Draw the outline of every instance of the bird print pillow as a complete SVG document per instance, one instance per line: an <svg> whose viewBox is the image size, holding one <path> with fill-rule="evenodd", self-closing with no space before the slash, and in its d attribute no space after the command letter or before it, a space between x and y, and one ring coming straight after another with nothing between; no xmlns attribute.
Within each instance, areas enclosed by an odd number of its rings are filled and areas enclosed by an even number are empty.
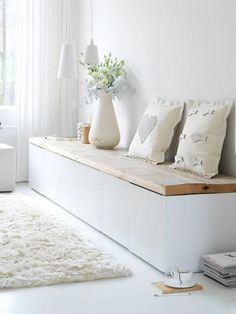
<svg viewBox="0 0 236 314"><path fill-rule="evenodd" d="M226 101L221 101L212 103L192 101L187 102L191 108L188 114L182 133L179 138L179 143L177 153L175 157L175 162L171 166L171 167L182 170L191 172L207 178L211 178L218 174L218 168L221 156L222 149L226 133L227 121L233 102L231 99Z"/></svg>

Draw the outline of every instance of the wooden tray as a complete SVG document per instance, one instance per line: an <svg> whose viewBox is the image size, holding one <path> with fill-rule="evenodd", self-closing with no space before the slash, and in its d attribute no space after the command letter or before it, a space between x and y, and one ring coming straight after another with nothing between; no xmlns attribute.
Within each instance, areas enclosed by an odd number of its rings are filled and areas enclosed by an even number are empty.
<svg viewBox="0 0 236 314"><path fill-rule="evenodd" d="M192 292L199 291L203 290L203 286L201 285L196 283L193 287L187 288L175 288L167 286L162 282L154 282L153 285L157 288L161 290L163 294L179 293L184 292Z"/></svg>

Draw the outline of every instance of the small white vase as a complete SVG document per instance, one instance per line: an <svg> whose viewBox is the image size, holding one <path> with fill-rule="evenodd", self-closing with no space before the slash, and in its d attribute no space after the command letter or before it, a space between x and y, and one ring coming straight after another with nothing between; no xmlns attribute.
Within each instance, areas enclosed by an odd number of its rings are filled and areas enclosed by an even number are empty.
<svg viewBox="0 0 236 314"><path fill-rule="evenodd" d="M90 143L97 148L102 149L112 149L119 144L120 140L120 134L118 125L114 109L111 95L109 93L101 92L99 96L99 101L96 107L95 113L93 117L92 123L89 135L89 139Z"/></svg>

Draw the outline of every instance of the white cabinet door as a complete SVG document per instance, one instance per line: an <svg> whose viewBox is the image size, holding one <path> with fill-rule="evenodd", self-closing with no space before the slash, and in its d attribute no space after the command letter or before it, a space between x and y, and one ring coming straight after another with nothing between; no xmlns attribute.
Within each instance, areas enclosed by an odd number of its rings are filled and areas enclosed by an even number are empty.
<svg viewBox="0 0 236 314"><path fill-rule="evenodd" d="M235 193L220 194L192 195L171 196L167 198L166 207L167 219L168 223L166 227L166 249L165 253L168 269L173 268L173 265L180 265L191 270L196 271L200 270L199 264L201 255L212 254L218 252L236 251L236 232L235 223L236 219L235 200Z"/></svg>
<svg viewBox="0 0 236 314"><path fill-rule="evenodd" d="M160 195L114 177L103 174L102 205L102 231L109 236L128 248L131 251L159 269L163 271L165 270L165 260L164 256L165 252L165 225L166 221L165 204L165 199Z"/></svg>
<svg viewBox="0 0 236 314"><path fill-rule="evenodd" d="M80 173L79 196L79 214L78 216L89 224L96 228L96 229L101 230L102 212L102 173L97 170L84 165L80 164Z"/></svg>
<svg viewBox="0 0 236 314"><path fill-rule="evenodd" d="M102 232L106 234L128 248L129 240L129 215L130 211L128 199L129 197L129 190L130 184L127 182L117 178L104 174L103 175L102 200Z"/></svg>
<svg viewBox="0 0 236 314"><path fill-rule="evenodd" d="M33 189L44 195L45 195L44 182L45 184L44 171L44 166L43 168L44 162L44 150L34 145L30 144L29 147L29 186Z"/></svg>
<svg viewBox="0 0 236 314"><path fill-rule="evenodd" d="M43 161L44 183L43 192L44 190L44 195L55 202L59 204L59 185L60 171L62 164L62 157L57 154L51 152L43 149Z"/></svg>
<svg viewBox="0 0 236 314"><path fill-rule="evenodd" d="M165 247L165 201L163 196L134 185L130 184L129 195L130 224L130 238L129 249L136 254L154 266L163 271L164 271L165 259L164 261Z"/></svg>
<svg viewBox="0 0 236 314"><path fill-rule="evenodd" d="M29 147L29 183L30 187L34 189L43 195L58 203L59 193L59 179L61 164L61 157L56 154L43 149L31 144Z"/></svg>
<svg viewBox="0 0 236 314"><path fill-rule="evenodd" d="M79 215L80 195L79 191L81 178L80 173L80 164L77 162L71 160L64 157L61 157L62 161L60 172L59 185L59 204L64 208L77 216Z"/></svg>
<svg viewBox="0 0 236 314"><path fill-rule="evenodd" d="M101 229L101 172L76 162L63 157L59 157L63 160L60 171L59 189L60 191L60 199L59 204L64 208L71 212L75 215L99 230Z"/></svg>

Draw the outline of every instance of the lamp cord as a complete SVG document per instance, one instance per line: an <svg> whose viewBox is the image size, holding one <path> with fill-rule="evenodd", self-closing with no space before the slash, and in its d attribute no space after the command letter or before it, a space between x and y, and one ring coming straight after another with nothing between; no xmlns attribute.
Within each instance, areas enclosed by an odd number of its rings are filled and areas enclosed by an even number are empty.
<svg viewBox="0 0 236 314"><path fill-rule="evenodd" d="M67 7L67 40L66 38L67 43L69 43L70 35L70 2L69 0Z"/></svg>
<svg viewBox="0 0 236 314"><path fill-rule="evenodd" d="M93 39L93 1L91 0L91 6L90 4L91 14L91 39Z"/></svg>

